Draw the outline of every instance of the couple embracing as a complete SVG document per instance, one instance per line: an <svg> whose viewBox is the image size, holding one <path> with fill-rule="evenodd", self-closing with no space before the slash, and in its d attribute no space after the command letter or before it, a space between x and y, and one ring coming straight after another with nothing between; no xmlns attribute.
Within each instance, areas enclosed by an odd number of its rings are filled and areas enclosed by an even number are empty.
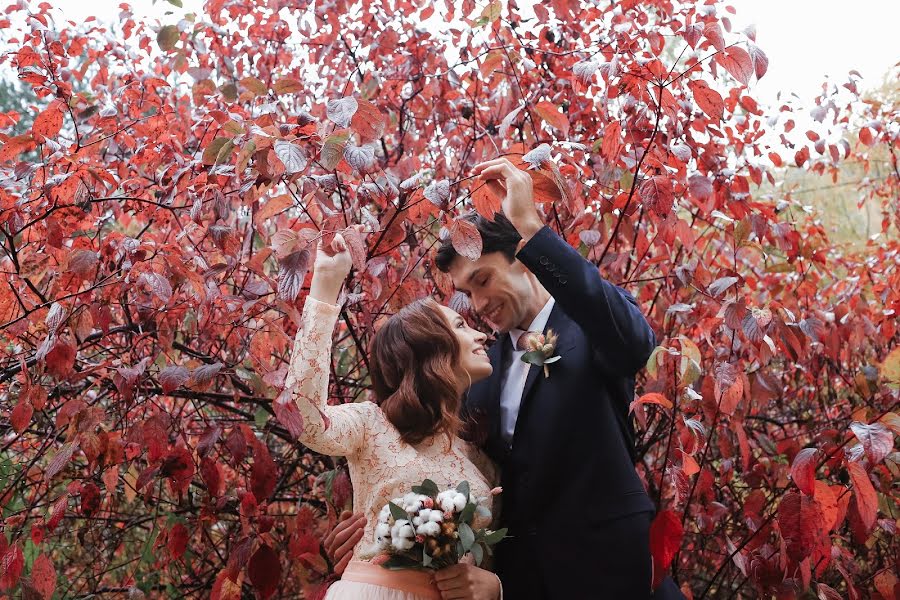
<svg viewBox="0 0 900 600"><path fill-rule="evenodd" d="M595 267L544 224L534 204L531 177L503 158L477 165L474 173L505 200L494 221L470 216L483 240L483 254L475 262L456 253L448 238L438 250L434 263L452 277L456 290L469 296L473 308L501 333L488 351L485 333L472 329L459 314L429 298L415 301L390 317L373 338L370 361L375 402L327 405L332 335L339 311L336 302L352 261L340 235L327 249L320 245L286 384L305 421L300 441L318 453L347 456L356 516L340 523L330 540L342 578L328 589L326 600L549 599L636 599L682 597L670 579L652 594L649 526L655 509L633 467L633 430L627 410L634 395L634 375L644 366L655 345L655 337L632 296L602 278ZM496 546L492 571L465 561L433 572L387 570L371 558L381 508L427 478L446 488L466 480L473 496L490 504L496 485L503 491L492 510L508 535ZM523 361L537 338L552 331L555 344L543 348L560 359L542 366Z"/></svg>

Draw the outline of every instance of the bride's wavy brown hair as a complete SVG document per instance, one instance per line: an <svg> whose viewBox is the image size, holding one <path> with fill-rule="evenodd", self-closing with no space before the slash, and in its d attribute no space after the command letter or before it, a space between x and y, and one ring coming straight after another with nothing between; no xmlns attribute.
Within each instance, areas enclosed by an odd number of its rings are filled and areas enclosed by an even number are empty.
<svg viewBox="0 0 900 600"><path fill-rule="evenodd" d="M437 302L429 297L411 303L389 318L375 334L371 355L371 378L377 402L388 419L399 431L404 442L415 445L431 436L442 433L452 436L459 433L462 423L458 415L461 401L453 366L460 354L459 344Z"/></svg>

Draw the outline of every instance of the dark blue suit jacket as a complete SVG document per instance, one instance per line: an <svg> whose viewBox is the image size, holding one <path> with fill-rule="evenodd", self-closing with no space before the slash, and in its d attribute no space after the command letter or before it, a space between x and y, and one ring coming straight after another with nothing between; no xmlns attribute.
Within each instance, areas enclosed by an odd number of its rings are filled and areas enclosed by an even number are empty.
<svg viewBox="0 0 900 600"><path fill-rule="evenodd" d="M511 538L497 546L498 566L506 590L519 590L509 598L523 597L525 582L534 580L535 569L543 573L544 586L552 580L555 593L528 593L528 597L583 598L597 558L591 548L602 541L598 536L610 519L655 509L635 471L632 460L634 435L628 408L634 396L634 375L645 365L655 345L655 337L632 295L603 279L597 268L546 226L522 247L516 258L532 271L556 301L546 326L558 334L557 353L562 359L550 365L547 379L539 367L530 367L511 445L500 437L500 387L511 344L505 334L488 351L494 370L489 378L474 385L467 396L465 410L486 427L486 451L502 467L501 524L509 528Z"/></svg>

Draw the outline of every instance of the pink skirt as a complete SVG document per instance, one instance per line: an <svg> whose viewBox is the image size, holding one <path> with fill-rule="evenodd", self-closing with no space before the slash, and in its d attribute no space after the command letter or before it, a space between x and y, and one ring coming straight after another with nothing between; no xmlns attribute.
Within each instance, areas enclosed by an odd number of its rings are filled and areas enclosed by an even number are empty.
<svg viewBox="0 0 900 600"><path fill-rule="evenodd" d="M390 570L374 564L358 561L350 561L340 580L329 587L325 600L441 600L440 593L434 584L430 573L412 570Z"/></svg>

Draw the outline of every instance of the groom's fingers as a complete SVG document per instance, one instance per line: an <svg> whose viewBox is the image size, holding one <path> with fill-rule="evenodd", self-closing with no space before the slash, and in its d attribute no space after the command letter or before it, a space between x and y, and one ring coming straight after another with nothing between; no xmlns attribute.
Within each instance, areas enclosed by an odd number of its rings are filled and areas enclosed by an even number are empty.
<svg viewBox="0 0 900 600"><path fill-rule="evenodd" d="M481 173L484 169L498 165L502 166L515 167L505 156L500 158L494 159L477 164L473 169L473 174L477 175Z"/></svg>
<svg viewBox="0 0 900 600"><path fill-rule="evenodd" d="M506 195L506 188L500 181L496 180L487 180L485 183L494 195L494 196L503 199Z"/></svg>

